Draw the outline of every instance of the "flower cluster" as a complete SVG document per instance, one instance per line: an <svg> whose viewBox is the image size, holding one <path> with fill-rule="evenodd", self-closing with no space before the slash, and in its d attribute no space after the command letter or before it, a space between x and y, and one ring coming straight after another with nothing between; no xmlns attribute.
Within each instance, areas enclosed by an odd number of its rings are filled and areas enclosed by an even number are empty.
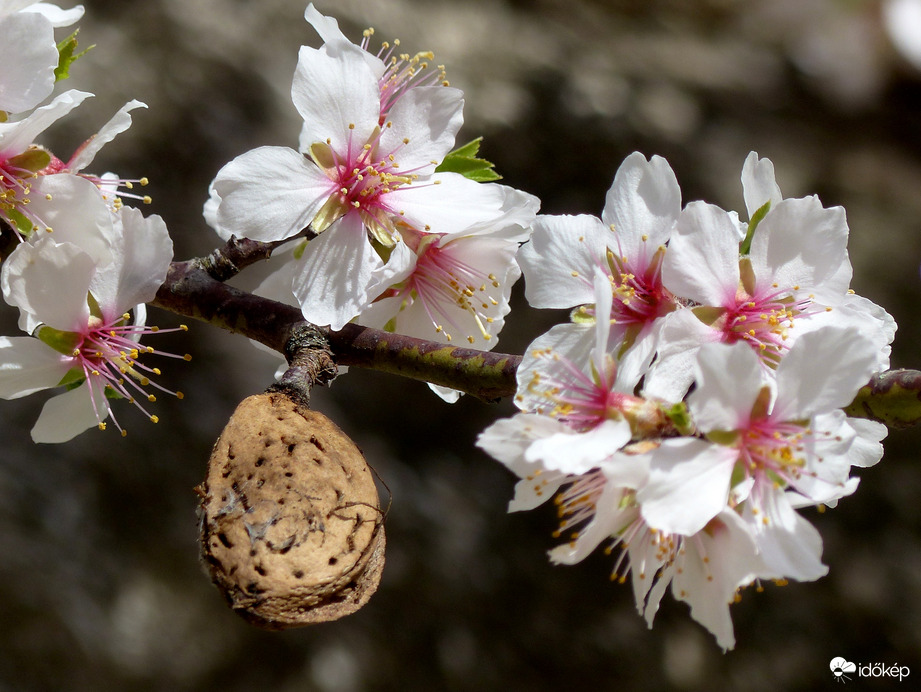
<svg viewBox="0 0 921 692"><path fill-rule="evenodd" d="M307 321L337 329L356 318L364 324L436 340L492 349L507 313L511 285L521 275L514 257L539 206L535 197L496 183L478 183L458 173L439 171L463 121L463 94L447 84L443 68L431 66L432 53L398 53L399 42L385 43L377 53L368 51L373 30L366 31L360 46L349 42L334 21L308 6L305 16L324 41L320 48L301 47L291 90L292 100L304 121L297 149L267 146L243 154L222 168L213 182L204 217L224 239L232 235L263 241L297 239L306 231L312 238L296 244L264 293L299 304Z"/></svg>
<svg viewBox="0 0 921 692"><path fill-rule="evenodd" d="M113 174L95 175L84 171L104 145L131 125L130 111L145 104L132 100L65 161L34 141L48 127L93 94L74 90L63 92L45 105L37 105L51 95L62 59L54 40L53 27L68 26L82 16L82 6L67 11L46 3L6 2L0 13L0 51L6 56L0 86L0 231L14 239L15 249L4 258L0 280L4 300L20 310L19 325L29 336L0 337L0 398L17 398L40 390L59 387L64 391L47 401L31 434L36 442L64 442L93 425L105 429L107 417L124 433L110 402L125 397L156 422L140 400L155 401L151 388L173 394L148 379L160 371L140 363L142 355L156 352L139 342L142 336L159 330L145 326L146 302L152 299L165 278L172 256L172 244L163 220L122 205L124 196L150 201L127 190L147 180L124 180Z"/></svg>
<svg viewBox="0 0 921 692"><path fill-rule="evenodd" d="M356 45L310 4L304 14L323 42L319 48L301 47L290 93L302 121L297 148L265 146L242 154L216 173L203 213L221 238L243 237L276 245L275 270L256 292L299 305L305 320L340 331L349 321L443 343L492 349L508 314L511 285L524 274L527 298L534 307L571 309L571 319L533 341L518 368L517 415L496 422L481 434L477 444L520 477L511 510L532 509L553 497L564 542L549 553L555 562L576 563L598 547L619 552L611 576L632 583L637 608L650 625L668 588L727 650L735 645L729 606L745 587L765 581L814 580L825 574L821 537L799 510L830 507L857 489L851 468L871 466L882 457L883 425L847 418L841 409L873 375L886 369L896 324L882 308L851 292L845 211L823 207L818 198L784 199L769 161L749 154L741 175L747 219L700 201L683 205L678 181L665 159L634 153L618 168L600 216L538 216L538 199L501 184L477 154L478 140L455 149L465 101L429 52L401 53L398 40L371 50L372 29ZM156 423L146 404L167 390L150 379L161 372L141 361L155 350L140 340L159 329L146 326L146 308L166 279L173 248L164 221L122 204L145 181L85 172L100 149L132 124L130 111L145 105L132 100L65 161L35 142L44 130L93 95L78 90L51 95L73 57L73 43L55 44L54 29L74 23L83 13L27 0L0 1L0 229L11 252L3 258L0 288L27 336L0 337L0 397L11 399L54 387L64 390L47 401L31 434L37 442L62 442L109 419L124 434L111 402L125 398ZM450 402L459 393L435 387Z"/></svg>
<svg viewBox="0 0 921 692"><path fill-rule="evenodd" d="M554 497L565 543L550 552L554 562L575 563L600 545L621 551L611 576L624 582L630 574L638 610L651 624L667 586L726 649L735 644L728 606L745 586L765 580L813 580L825 574L818 531L796 510L812 506L831 506L857 488L850 468L869 466L881 459L884 425L846 418L842 410L874 373L886 369L895 323L885 311L849 290L851 271L846 249L848 231L842 208L824 209L817 198L782 199L770 162L752 153L744 164L742 180L749 221L699 201L682 206L676 178L664 159L631 154L616 173L601 219L588 216L538 217L520 256L530 302L537 307L573 308L571 323L556 326L529 346L518 373L517 416L495 423L481 434L477 444L521 477L511 510L530 509Z"/></svg>

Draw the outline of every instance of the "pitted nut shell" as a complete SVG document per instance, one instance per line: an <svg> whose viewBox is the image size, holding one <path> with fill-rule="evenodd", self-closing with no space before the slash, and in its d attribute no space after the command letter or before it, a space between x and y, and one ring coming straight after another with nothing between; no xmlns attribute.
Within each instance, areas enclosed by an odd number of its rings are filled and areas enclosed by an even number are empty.
<svg viewBox="0 0 921 692"><path fill-rule="evenodd" d="M235 610L255 624L272 629L282 629L338 619L362 607L378 587L384 560L385 532L373 475L356 445L325 415L298 405L282 392L250 396L239 404L213 449L205 482L201 485L201 555L215 583Z"/></svg>

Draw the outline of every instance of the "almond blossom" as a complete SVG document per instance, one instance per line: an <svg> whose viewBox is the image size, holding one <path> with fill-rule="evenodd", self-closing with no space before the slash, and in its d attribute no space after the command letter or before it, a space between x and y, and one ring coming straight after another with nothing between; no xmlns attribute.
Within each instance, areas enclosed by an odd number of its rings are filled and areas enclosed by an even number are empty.
<svg viewBox="0 0 921 692"><path fill-rule="evenodd" d="M650 477L650 449L658 444L641 439L656 436L654 417L646 406L620 380L613 355L608 351L609 325L598 319L594 326L595 343L592 355L579 365L542 343L557 341L541 337L530 348L519 370L519 391L515 402L524 412L496 422L480 435L476 443L520 477L509 511L531 510L553 497L560 525L554 536L567 541L549 552L554 563L575 564L602 546L606 553L621 549L612 569L612 579L623 582L630 577L638 611L651 627L660 602L669 584L676 599L690 603L692 616L713 632L723 648L733 648L734 636L728 610L739 589L749 584L762 569L752 535L743 520L729 509L686 536L667 531L645 519L638 499ZM595 305L600 315L611 309L610 283L600 268L595 273Z"/></svg>
<svg viewBox="0 0 921 692"><path fill-rule="evenodd" d="M649 161L636 151L622 163L607 194L605 206L600 219L592 216L539 216L533 225L531 241L522 247L519 257L526 283L526 296L532 306L540 308L579 308L574 313L575 324L560 328L559 333L573 334L572 348L586 352L592 341L590 322L595 319L609 319L593 306L593 275L599 267L608 278L613 299L610 312L611 344L617 344L623 376L636 385L654 355L663 317L676 308L676 300L662 283L661 269L666 247L681 210L681 192L674 174L664 158L653 156ZM577 357L575 350L569 357Z"/></svg>
<svg viewBox="0 0 921 692"><path fill-rule="evenodd" d="M47 3L37 3L32 0L3 0L0 4L0 117L0 121L4 120L6 113L23 113L35 107L52 93L56 79L54 70L58 66L59 56L53 28L71 25L83 15L82 5L67 11Z"/></svg>
<svg viewBox="0 0 921 692"><path fill-rule="evenodd" d="M103 212L81 218L91 242L84 247L76 231L70 237L76 242L57 242L54 235L45 235L33 243L20 244L2 265L3 292L7 302L19 308L29 326L37 324L32 336L0 338L0 397L11 399L60 385L65 391L47 401L31 434L36 442L64 442L90 427L106 428L105 420L110 417L118 429L125 432L115 416L111 401L124 397L155 423L158 417L149 413L142 399L152 403L156 398L151 389L177 395L149 380L161 372L140 362L143 354L171 355L140 344L141 337L163 330L145 326L145 302L150 301L165 278L172 256L172 245L164 223L158 216L143 217L140 211L126 207L114 216L95 192L84 188L85 208L100 207ZM105 240L107 253L97 253L99 233ZM93 227L103 219L101 228Z"/></svg>
<svg viewBox="0 0 921 692"><path fill-rule="evenodd" d="M751 222L741 228L736 215L702 202L691 202L681 213L662 267L663 285L689 308L670 313L662 324L657 357L646 377L644 393L672 401L681 399L692 382L693 364L698 349L705 343L747 343L758 355L761 369L769 376L799 335L829 324L851 325L872 337L877 346L876 372L888 367L889 345L895 333L895 321L877 305L849 291L852 270L847 252L848 227L842 207L824 208L816 196L799 199L782 199L769 161L749 155L743 174L743 185Z"/></svg>
<svg viewBox="0 0 921 692"><path fill-rule="evenodd" d="M580 560L616 531L612 527L621 523L623 504L618 501L609 503L600 500L601 495L626 489L632 492L642 484L648 472L648 461L640 455L621 453L636 435L646 433L655 426L654 417L646 421L645 430L634 430L625 413L630 411L630 420L642 427L644 404L620 380L617 361L608 351L609 324L599 319L594 326L595 343L592 352L581 361L573 361L546 344L546 334L531 344L518 371L518 392L514 401L522 412L493 424L478 437L477 444L520 477L510 511L533 508L552 497L565 485L570 489L558 495L556 500L561 523L557 536L566 536L570 543L551 552L553 561L572 562ZM599 268L595 273L594 298L600 310L610 309L611 294L606 276Z"/></svg>
<svg viewBox="0 0 921 692"><path fill-rule="evenodd" d="M381 97L389 68L383 61L351 43L332 36L319 50L302 46L292 87L292 100L305 121L300 136L300 152L282 147L263 147L244 154L222 168L212 184L212 200L206 215L213 219L219 232L265 241L289 239L308 227L319 235L306 245L292 286L307 320L339 329L369 306L388 286L405 278L412 270L413 256L402 237L403 231L453 235L481 223L502 219L506 195L500 186L478 184L455 173L435 173L436 166L450 150L462 121L462 93L452 87L420 85Z"/></svg>
<svg viewBox="0 0 921 692"><path fill-rule="evenodd" d="M50 104L40 107L23 119L16 122L0 122L0 219L6 222L19 234L28 235L34 231L48 226L29 206L33 185L40 171L50 163L51 157L47 151L35 145L35 139L52 124L69 113L92 94L71 89L57 96Z"/></svg>
<svg viewBox="0 0 921 692"><path fill-rule="evenodd" d="M128 102L95 134L83 143L65 163L54 154L35 142L36 138L50 126L93 95L87 92L71 90L58 95L51 103L37 109L25 118L15 122L0 123L0 220L5 221L21 238L30 236L34 231L53 229L52 220L61 205L53 199L61 182L50 180L62 174L82 177L95 184L98 194L114 208L121 206L121 197L133 197L148 203L150 198L123 191L121 187L132 188L135 183L146 185L146 179L130 180L107 174L99 176L84 172L104 145L111 141L131 125L130 111L147 105L135 100Z"/></svg>
<svg viewBox="0 0 921 692"><path fill-rule="evenodd" d="M402 334L451 343L456 339L478 348L488 350L496 346L498 334L510 309L509 299L512 286L521 274L515 259L521 242L529 238L529 227L540 204L534 196L503 186L492 186L505 195L502 219L474 225L457 234L424 233L407 227L402 229L401 238L413 254L411 271L383 291L357 321L368 326L382 327Z"/></svg>
<svg viewBox="0 0 921 692"><path fill-rule="evenodd" d="M644 519L657 528L683 535L695 534L727 508L736 511L747 523L766 566L758 577L813 580L828 571L821 563L821 540L816 530L794 510L799 506L832 504L854 491L858 480L849 478L851 465L869 466L881 457L878 432L858 425L869 437L859 441L859 430L848 423L840 407L848 404L875 369L876 347L872 339L844 327L830 326L802 335L776 367L776 391L761 374L756 353L743 343L731 345L709 344L701 349L695 368L697 386L687 402L702 439L687 438L667 439L650 455L650 479L637 494Z"/></svg>
<svg viewBox="0 0 921 692"><path fill-rule="evenodd" d="M514 401L522 412L509 419L499 421L478 436L477 444L521 476L529 479L539 469L542 475L552 470L553 482L543 475L539 484L571 482L570 476L586 473L608 459L630 442L633 432L623 412L643 403L620 383L616 359L607 351L609 328L606 322L599 320L594 325L595 344L591 354L581 361L573 361L546 344L545 334L530 345L518 370L518 391ZM610 308L611 296L606 277L600 269L595 272L595 297L599 308Z"/></svg>

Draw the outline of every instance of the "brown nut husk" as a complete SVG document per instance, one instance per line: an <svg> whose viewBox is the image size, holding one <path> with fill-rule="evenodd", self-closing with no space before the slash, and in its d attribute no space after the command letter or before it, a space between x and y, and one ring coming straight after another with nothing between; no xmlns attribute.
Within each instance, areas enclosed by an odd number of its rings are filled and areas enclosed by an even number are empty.
<svg viewBox="0 0 921 692"><path fill-rule="evenodd" d="M233 609L255 625L271 629L283 629L338 619L362 607L378 587L383 567L385 542L383 520L373 476L357 446L326 416L294 402L285 393L273 392L249 397L239 404L213 449L205 482L199 486L202 558L212 578Z"/></svg>

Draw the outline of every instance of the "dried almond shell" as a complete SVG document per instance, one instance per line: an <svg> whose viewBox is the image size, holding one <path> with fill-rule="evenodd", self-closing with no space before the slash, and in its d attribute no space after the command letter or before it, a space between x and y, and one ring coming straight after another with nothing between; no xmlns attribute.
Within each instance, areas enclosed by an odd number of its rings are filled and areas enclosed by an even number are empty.
<svg viewBox="0 0 921 692"><path fill-rule="evenodd" d="M213 449L205 482L200 486L201 554L213 580L234 610L256 625L272 629L282 629L338 619L362 607L377 588L383 568L385 543L383 517L373 476L358 447L327 416L298 404L281 391L247 397L236 409Z"/></svg>

